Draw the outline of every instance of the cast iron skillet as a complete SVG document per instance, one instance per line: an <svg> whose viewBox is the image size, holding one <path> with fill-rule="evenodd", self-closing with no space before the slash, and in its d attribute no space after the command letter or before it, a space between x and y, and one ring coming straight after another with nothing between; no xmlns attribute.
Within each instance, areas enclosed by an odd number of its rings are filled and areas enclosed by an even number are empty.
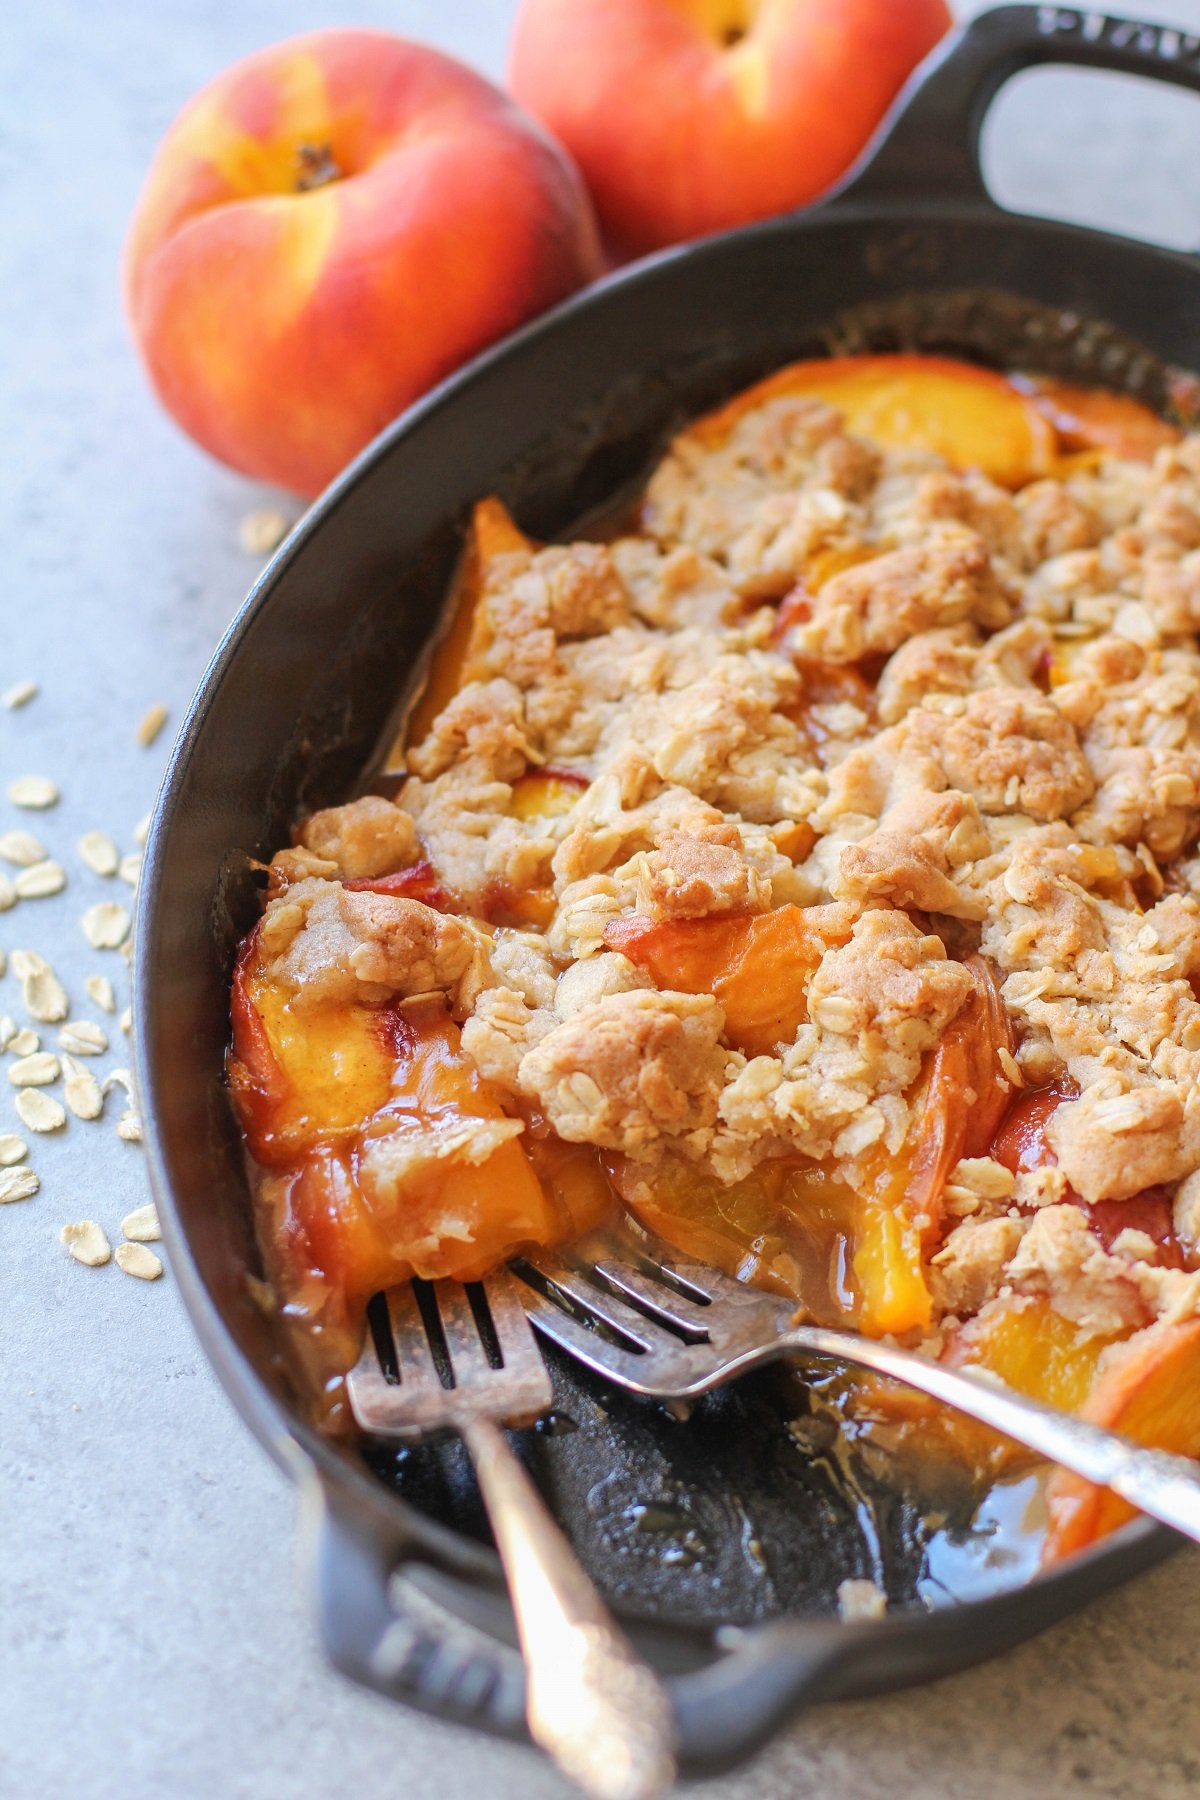
<svg viewBox="0 0 1200 1800"><path fill-rule="evenodd" d="M1200 367L1200 267L1188 257L999 211L984 191L976 158L981 119L1002 82L1035 62L1068 62L1149 75L1200 91L1200 46L1176 33L1056 7L1008 6L983 16L936 54L907 90L861 167L833 198L811 211L673 251L600 284L482 358L393 425L314 506L259 580L208 670L175 749L151 833L137 926L137 1024L150 1165L175 1272L206 1350L248 1425L298 1480L316 1524L319 1619L331 1658L360 1681L438 1714L520 1737L523 1688L510 1615L471 1483L449 1447L375 1456L324 1440L307 1425L248 1279L256 1268L245 1175L222 1081L232 947L257 912L249 855L270 855L299 811L345 797L361 776L436 624L471 501L496 490L531 532L550 538L638 477L681 420L797 354L901 346L936 349L1105 382L1164 405L1173 366ZM572 1537L641 1644L672 1682L686 1770L711 1770L744 1756L802 1701L875 1692L958 1668L1029 1634L1165 1553L1169 1536L1141 1522L1043 1578L994 1575L983 1597L937 1606L927 1575L932 1523L864 1459L833 1452L823 1423L785 1383L746 1383L705 1403L685 1426L653 1408L614 1401L557 1369L564 1430L528 1435L527 1457ZM833 1619L837 1582L858 1573L884 1580L893 1605L887 1620L844 1626Z"/></svg>

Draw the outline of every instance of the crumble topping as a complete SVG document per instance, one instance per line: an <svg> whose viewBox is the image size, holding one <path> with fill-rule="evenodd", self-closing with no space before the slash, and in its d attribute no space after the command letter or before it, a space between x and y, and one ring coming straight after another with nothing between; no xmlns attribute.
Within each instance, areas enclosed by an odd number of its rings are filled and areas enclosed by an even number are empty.
<svg viewBox="0 0 1200 1800"><path fill-rule="evenodd" d="M1200 1273L1161 1265L1154 1240L1136 1226L1101 1241L1083 1208L1170 1189L1180 1243L1200 1241L1200 856L1200 438L1159 450L1149 466L1100 455L1013 494L924 450L886 450L845 433L837 412L817 399L778 395L743 411L722 436L702 423L679 436L648 484L637 528L609 542L503 549L483 567L466 682L408 754L397 803L371 796L315 814L274 864L279 886L260 926L272 976L309 1000L445 993L473 1062L510 1104L516 1134L533 1108L563 1140L632 1158L642 1181L681 1158L727 1184L784 1155L816 1159L852 1187L881 1152L893 1155L919 1131L928 1058L981 986L966 958L982 956L995 974L1014 1045L994 1053L1009 1087L1059 1081L1067 1094L1046 1129L1056 1165L1011 1171L983 1153L961 1157L945 1184L943 1232L928 1245L927 1274L938 1317L974 1315L1005 1293L1044 1297L1082 1332L1102 1334L1200 1310ZM812 953L801 1006L767 1053L740 1049L721 996L666 985L605 936L630 917L673 932L709 922L801 908ZM429 865L454 907L341 885ZM524 783L566 775L557 805L523 805ZM505 895L542 898L538 922L505 923Z"/></svg>

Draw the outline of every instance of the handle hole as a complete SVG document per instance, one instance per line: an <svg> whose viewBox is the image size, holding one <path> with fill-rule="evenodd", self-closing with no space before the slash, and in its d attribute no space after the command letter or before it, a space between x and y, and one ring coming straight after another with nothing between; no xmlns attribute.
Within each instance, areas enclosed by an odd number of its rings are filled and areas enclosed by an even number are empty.
<svg viewBox="0 0 1200 1800"><path fill-rule="evenodd" d="M989 193L1007 210L1097 227L1150 243L1186 250L1200 249L1200 184L1194 180L1196 138L1200 125L1200 97L1147 79L1103 71L1051 67L1024 71L1006 84L990 108L981 137L981 165Z"/></svg>

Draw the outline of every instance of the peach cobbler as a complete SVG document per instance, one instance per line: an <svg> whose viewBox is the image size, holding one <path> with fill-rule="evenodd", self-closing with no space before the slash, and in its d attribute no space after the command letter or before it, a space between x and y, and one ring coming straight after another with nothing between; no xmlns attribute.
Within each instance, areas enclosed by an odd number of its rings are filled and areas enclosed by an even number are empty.
<svg viewBox="0 0 1200 1800"><path fill-rule="evenodd" d="M369 1295L412 1274L473 1278L523 1246L571 1238L621 1208L686 1252L793 1295L810 1316L898 1338L1165 1446L1200 1452L1200 439L1184 436L1127 398L930 358L893 356L795 364L677 436L618 535L545 546L527 539L497 499L477 506L449 627L392 764L403 782L308 817L272 862L262 917L243 945L234 980L231 1083L255 1170L259 1230L271 1286L325 1382L352 1359ZM1054 1516L1059 1551L1087 1541L1119 1516L1120 1502L1060 1479Z"/></svg>

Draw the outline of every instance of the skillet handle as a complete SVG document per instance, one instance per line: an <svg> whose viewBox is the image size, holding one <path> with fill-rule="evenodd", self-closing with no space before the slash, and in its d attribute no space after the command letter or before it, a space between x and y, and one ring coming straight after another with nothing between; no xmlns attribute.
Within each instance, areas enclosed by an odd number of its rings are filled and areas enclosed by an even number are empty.
<svg viewBox="0 0 1200 1800"><path fill-rule="evenodd" d="M318 1627L325 1650L336 1668L356 1682L426 1713L527 1743L523 1670L519 1654L481 1632L447 1629L436 1606L411 1611L397 1595L393 1577L415 1549L386 1517L344 1510L331 1494L318 1493L315 1510L315 1578Z"/></svg>
<svg viewBox="0 0 1200 1800"><path fill-rule="evenodd" d="M1200 93L1200 34L1106 15L1086 6L1003 5L980 15L944 42L909 80L863 156L831 198L838 200L967 200L994 205L981 175L979 148L982 124L999 89L1019 71L1042 64L1070 64L1148 77Z"/></svg>

